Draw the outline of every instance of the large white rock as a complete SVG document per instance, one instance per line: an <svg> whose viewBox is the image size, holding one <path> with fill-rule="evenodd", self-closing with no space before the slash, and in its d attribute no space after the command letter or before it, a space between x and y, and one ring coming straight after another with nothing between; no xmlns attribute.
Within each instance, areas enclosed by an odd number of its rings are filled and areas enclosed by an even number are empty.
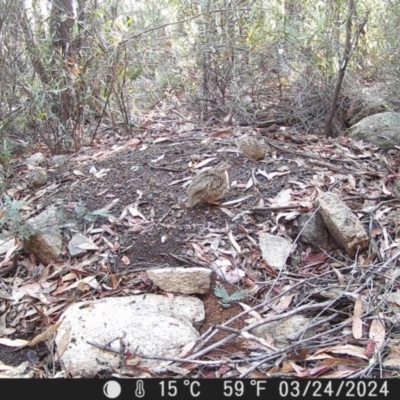
<svg viewBox="0 0 400 400"><path fill-rule="evenodd" d="M150 356L177 356L184 345L198 338L199 334L192 326L192 322L204 320L204 305L198 298L190 297L179 297L169 298L165 296L149 294L135 296L111 298L72 304L62 315L63 321L57 332L56 342L63 366L75 376L79 375L89 377L95 375L99 370L110 369L118 369L121 362L121 357L119 353L121 340L132 353ZM88 342L94 343L98 345L111 347L115 353L92 346ZM160 361L153 361L156 365Z"/></svg>

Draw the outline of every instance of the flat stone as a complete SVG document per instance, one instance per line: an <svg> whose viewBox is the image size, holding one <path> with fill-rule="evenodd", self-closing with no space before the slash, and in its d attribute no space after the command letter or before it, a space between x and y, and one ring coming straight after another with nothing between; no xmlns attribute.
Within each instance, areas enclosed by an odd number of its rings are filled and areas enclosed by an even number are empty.
<svg viewBox="0 0 400 400"><path fill-rule="evenodd" d="M196 293L203 294L208 292L210 288L210 276L212 271L208 269L199 267L188 268L176 267L178 268L165 268L155 269L147 271L147 275L157 286L166 291L187 294L192 294Z"/></svg>

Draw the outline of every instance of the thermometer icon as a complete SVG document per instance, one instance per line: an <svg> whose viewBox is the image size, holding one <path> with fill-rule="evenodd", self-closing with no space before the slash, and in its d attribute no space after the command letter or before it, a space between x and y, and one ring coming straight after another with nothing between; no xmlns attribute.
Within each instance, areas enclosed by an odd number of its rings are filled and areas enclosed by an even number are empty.
<svg viewBox="0 0 400 400"><path fill-rule="evenodd" d="M143 386L143 382L142 380L138 380L136 383L135 397L136 396L138 398L142 398L145 394L144 388Z"/></svg>

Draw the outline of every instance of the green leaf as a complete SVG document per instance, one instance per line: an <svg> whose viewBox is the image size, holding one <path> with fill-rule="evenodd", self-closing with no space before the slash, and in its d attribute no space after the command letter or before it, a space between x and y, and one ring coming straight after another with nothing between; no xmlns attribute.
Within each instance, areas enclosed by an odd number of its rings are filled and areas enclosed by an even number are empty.
<svg viewBox="0 0 400 400"><path fill-rule="evenodd" d="M228 293L224 286L219 285L214 288L214 292L216 296L222 299L219 303L224 307L227 308L229 307L231 302L236 301L242 300L247 297L248 294L246 290L241 289L230 295Z"/></svg>
<svg viewBox="0 0 400 400"><path fill-rule="evenodd" d="M229 302L230 297L228 293L225 288L225 287L219 285L214 288L214 292L217 297L222 298L223 302Z"/></svg>
<svg viewBox="0 0 400 400"><path fill-rule="evenodd" d="M82 216L82 215L86 214L87 210L84 204L78 203L74 208L74 210L78 217Z"/></svg>
<svg viewBox="0 0 400 400"><path fill-rule="evenodd" d="M219 301L219 305L220 304L225 308L229 308L230 306L230 304L228 303L224 303L223 301Z"/></svg>
<svg viewBox="0 0 400 400"><path fill-rule="evenodd" d="M248 294L246 290L241 289L231 295L230 297L231 301L238 301L242 300L246 298Z"/></svg>

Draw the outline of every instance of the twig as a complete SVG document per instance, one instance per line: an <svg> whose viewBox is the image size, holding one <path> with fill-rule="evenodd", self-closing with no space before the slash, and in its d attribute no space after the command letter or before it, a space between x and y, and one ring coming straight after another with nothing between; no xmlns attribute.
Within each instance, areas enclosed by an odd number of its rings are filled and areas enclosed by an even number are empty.
<svg viewBox="0 0 400 400"><path fill-rule="evenodd" d="M366 210L360 210L361 212L370 214L376 211L381 207L387 204L394 202L399 202L399 200L397 199L390 199L392 200L381 201L378 205L374 206Z"/></svg>
<svg viewBox="0 0 400 400"><path fill-rule="evenodd" d="M269 139L267 139L265 137L265 141L270 145L284 152L292 154L297 155L303 158L310 158L315 159L319 158L320 159L324 159L324 158L314 153L303 152L289 149L287 149L276 144L272 141ZM358 165L356 161L351 159L333 159L337 162L343 163L347 162L353 164Z"/></svg>
<svg viewBox="0 0 400 400"><path fill-rule="evenodd" d="M215 328L221 330L236 334L243 337L248 340L251 340L256 342L262 346L267 348L268 349L273 351L277 351L278 349L271 345L265 340L261 338L251 334L248 332L244 332L241 330L239 330L232 328L220 325L216 325Z"/></svg>
<svg viewBox="0 0 400 400"><path fill-rule="evenodd" d="M150 165L147 165L152 169L159 170L163 170L173 172L183 172L179 169L175 169L166 167L158 167Z"/></svg>
<svg viewBox="0 0 400 400"><path fill-rule="evenodd" d="M268 317L249 325L241 330L241 332L245 332L250 331L255 328L261 325L274 322L283 319L301 312L301 311L317 309L329 307L336 302L336 298L335 300L326 301L322 303L314 304L308 304L294 309L285 313ZM205 349L201 350L196 353L191 355L191 358L197 358L220 346L224 345L239 336L235 333L230 335L207 347Z"/></svg>
<svg viewBox="0 0 400 400"><path fill-rule="evenodd" d="M197 261L191 260L193 259L188 259L182 256L178 256L173 254L160 253L161 256L171 257L177 260L190 265L198 266L206 268L209 268L209 266L205 264L203 264Z"/></svg>
<svg viewBox="0 0 400 400"><path fill-rule="evenodd" d="M91 341L87 341L87 343L93 346L102 350L116 354L120 354L120 350L118 349L114 349L107 344L106 345L102 345Z"/></svg>
<svg viewBox="0 0 400 400"><path fill-rule="evenodd" d="M253 182L255 186L255 187L259 186L260 183L259 182L256 178L255 175L255 169L257 168L253 168L251 169Z"/></svg>
<svg viewBox="0 0 400 400"><path fill-rule="evenodd" d="M369 375L367 374L372 370L373 370L376 364L375 362L373 365L369 365L356 373L347 376L347 379L351 379L362 378Z"/></svg>
<svg viewBox="0 0 400 400"><path fill-rule="evenodd" d="M164 221L167 216L168 216L171 211L171 209L169 209L163 216L156 224L155 227L156 227Z"/></svg>
<svg viewBox="0 0 400 400"><path fill-rule="evenodd" d="M359 196L353 196L347 197L340 199L343 201L356 200L360 199L361 200L369 200L373 201L375 200L379 200L382 198L386 198L390 197L387 195L371 196L372 197L361 195L357 195Z"/></svg>
<svg viewBox="0 0 400 400"><path fill-rule="evenodd" d="M230 319L223 324L222 326L226 326L238 319L248 314L253 311L255 311L260 308L264 307L283 296L284 296L297 287L303 285L304 283L305 282L301 281L280 293L272 299L268 299L261 303L252 307L252 308L243 311ZM211 332L210 336L202 341L194 350L195 351L199 351L210 339L218 333L215 329L213 332ZM205 334L201 335L204 336Z"/></svg>
<svg viewBox="0 0 400 400"><path fill-rule="evenodd" d="M339 315L339 313L335 313L323 319L321 319L312 324L310 324L305 328L299 332L287 338L294 341L301 337L307 330L310 330L316 328L316 327L324 324L335 318Z"/></svg>
<svg viewBox="0 0 400 400"><path fill-rule="evenodd" d="M242 379L246 377L261 365L269 361L271 361L282 353L286 353L295 348L305 344L306 343L316 339L322 336L324 336L334 332L340 330L349 325L353 322L349 320L327 331L302 340L301 342L297 342L287 347L267 356L262 360L254 364L249 368L245 371L240 374L238 378ZM325 345L328 346L328 344Z"/></svg>
<svg viewBox="0 0 400 400"><path fill-rule="evenodd" d="M180 113L174 109L170 110L175 113L187 122L189 122L197 125L200 122L198 121L192 120L187 118Z"/></svg>
<svg viewBox="0 0 400 400"><path fill-rule="evenodd" d="M318 206L311 215L309 219L306 222L300 231L297 235L291 247L287 253L286 257L283 263L282 264L282 268L280 268L278 275L275 279L275 281L265 296L269 298L271 292L276 283L278 282L282 275L284 271L286 264L287 260L290 256L291 253L295 247L301 236L301 235L307 226L310 220L315 217L316 213L320 210L320 205L318 205Z"/></svg>
<svg viewBox="0 0 400 400"><path fill-rule="evenodd" d="M316 160L309 160L309 163L312 164L328 168L329 169L335 171L339 173L343 173L343 169L341 168L339 168L329 163L324 162Z"/></svg>
<svg viewBox="0 0 400 400"><path fill-rule="evenodd" d="M292 206L286 206L266 207L258 207L250 209L249 211L256 214L258 213L263 214L266 212L274 211L291 210L303 209L306 208L300 205L294 205Z"/></svg>
<svg viewBox="0 0 400 400"><path fill-rule="evenodd" d="M199 365L212 366L219 366L224 365L231 362L230 360L212 361L202 361L193 359L183 358L168 357L162 356L153 356L142 354L137 354L141 357L146 359L150 359L168 361L182 363L194 363Z"/></svg>

